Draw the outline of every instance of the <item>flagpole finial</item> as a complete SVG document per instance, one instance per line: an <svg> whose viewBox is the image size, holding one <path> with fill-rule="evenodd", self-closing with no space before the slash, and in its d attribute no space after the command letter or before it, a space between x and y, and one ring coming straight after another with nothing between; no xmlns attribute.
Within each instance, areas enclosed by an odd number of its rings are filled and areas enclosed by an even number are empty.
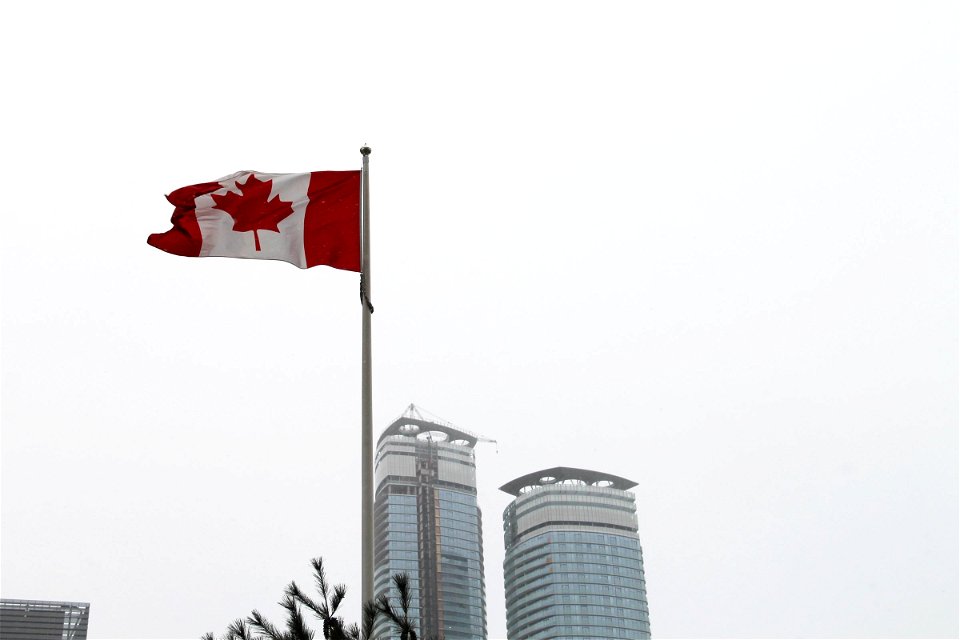
<svg viewBox="0 0 960 640"><path fill-rule="evenodd" d="M360 152L363 156L367 156L371 154L371 148L365 145L366 146L361 147Z"/></svg>

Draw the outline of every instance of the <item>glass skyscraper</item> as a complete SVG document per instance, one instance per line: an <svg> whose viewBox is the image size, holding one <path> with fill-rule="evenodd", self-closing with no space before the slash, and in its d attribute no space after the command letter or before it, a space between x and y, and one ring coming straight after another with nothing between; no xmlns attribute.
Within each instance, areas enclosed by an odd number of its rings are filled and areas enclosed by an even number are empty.
<svg viewBox="0 0 960 640"><path fill-rule="evenodd" d="M558 467L524 475L500 488L515 497L503 514L505 551L504 572L508 637L512 640L650 638L649 614L634 495L628 491L637 483L613 475L568 467Z"/></svg>
<svg viewBox="0 0 960 640"><path fill-rule="evenodd" d="M416 407L412 405L385 430L379 439L375 463L374 552L375 571L374 586L375 594L387 593L398 610L399 601L391 576L401 572L408 573L412 590L411 616L419 621L419 637L424 640L443 637L447 640L485 640L487 636L481 524L481 514L477 501L474 448L480 437L440 421L424 419ZM391 625L381 617L375 630L375 637L397 638Z"/></svg>

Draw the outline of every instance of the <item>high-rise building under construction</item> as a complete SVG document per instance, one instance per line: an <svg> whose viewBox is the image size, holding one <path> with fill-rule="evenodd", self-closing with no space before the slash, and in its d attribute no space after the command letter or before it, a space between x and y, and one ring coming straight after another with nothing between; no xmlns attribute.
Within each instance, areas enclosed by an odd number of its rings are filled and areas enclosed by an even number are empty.
<svg viewBox="0 0 960 640"><path fill-rule="evenodd" d="M483 640L487 639L481 519L477 498L474 446L484 438L435 419L427 419L413 404L380 435L375 462L374 551L374 594L389 594L396 609L400 606L391 580L394 574L407 573L412 591L411 617L419 622L418 637L425 639L442 637L446 640ZM376 629L375 637L396 637L392 626L381 616Z"/></svg>

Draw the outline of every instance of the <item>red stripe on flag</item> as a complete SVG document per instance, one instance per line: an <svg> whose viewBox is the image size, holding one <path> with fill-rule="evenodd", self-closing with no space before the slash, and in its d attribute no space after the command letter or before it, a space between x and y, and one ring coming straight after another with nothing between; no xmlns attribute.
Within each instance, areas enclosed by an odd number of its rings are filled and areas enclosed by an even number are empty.
<svg viewBox="0 0 960 640"><path fill-rule="evenodd" d="M308 191L309 202L306 209L304 223L304 247L307 266L327 265L340 269L359 272L361 255L360 238L360 193L361 171L321 171L311 173Z"/></svg>
<svg viewBox="0 0 960 640"><path fill-rule="evenodd" d="M173 228L167 232L152 234L148 237L148 244L169 253L189 257L199 257L202 244L202 238L195 211L195 197L223 188L219 182L209 182L189 186L178 189L167 196L167 200L176 207L171 220Z"/></svg>

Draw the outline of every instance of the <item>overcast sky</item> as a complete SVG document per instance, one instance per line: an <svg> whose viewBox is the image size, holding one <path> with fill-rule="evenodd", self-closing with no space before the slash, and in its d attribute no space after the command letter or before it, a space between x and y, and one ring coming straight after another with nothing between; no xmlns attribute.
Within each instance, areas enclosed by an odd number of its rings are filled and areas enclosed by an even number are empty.
<svg viewBox="0 0 960 640"><path fill-rule="evenodd" d="M360 311L357 274L322 267L303 272L285 263L172 257L146 245L146 236L170 228L166 192L244 169L278 172L360 168L359 146L371 145L374 417L377 436L411 401L463 428L499 441L477 447L490 638L505 638L501 514L511 498L496 488L522 474L558 465L597 469L635 480L653 634L658 637L956 637L958 633L958 188L960 136L958 4L949 2L392 3L19 3L6 5L0 33L3 62L2 389L2 597L91 601L90 638L195 638L257 608L279 618L276 602L290 578L310 585L308 560L322 554L333 579L349 585L347 618L357 620L359 596Z"/></svg>

